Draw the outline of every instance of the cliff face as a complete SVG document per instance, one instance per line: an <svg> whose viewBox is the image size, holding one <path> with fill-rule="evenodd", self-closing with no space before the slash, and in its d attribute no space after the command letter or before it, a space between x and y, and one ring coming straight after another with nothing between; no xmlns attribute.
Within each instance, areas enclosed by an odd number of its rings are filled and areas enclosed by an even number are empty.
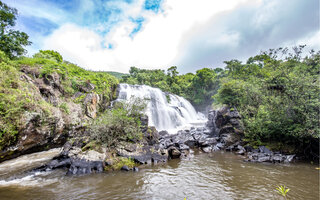
<svg viewBox="0 0 320 200"><path fill-rule="evenodd" d="M97 114L107 108L115 97L117 81L108 84L108 90L104 91L98 91L96 86L90 79L84 80L76 79L74 75L70 79L71 71L60 73L62 67L69 66L65 64L49 72L43 73L44 65L38 65L34 66L28 65L15 65L11 62L4 63L2 60L0 71L0 157L0 162L25 154L44 150L63 145L69 137L85 133L86 126L91 119L96 118ZM87 72L91 74L96 72Z"/></svg>

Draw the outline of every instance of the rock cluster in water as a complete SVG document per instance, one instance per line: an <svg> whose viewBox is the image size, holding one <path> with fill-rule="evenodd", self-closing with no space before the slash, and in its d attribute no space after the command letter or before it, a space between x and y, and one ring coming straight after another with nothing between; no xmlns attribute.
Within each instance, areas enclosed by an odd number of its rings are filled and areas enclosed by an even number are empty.
<svg viewBox="0 0 320 200"><path fill-rule="evenodd" d="M205 127L197 128L192 128L189 130L183 130L179 131L175 134L169 134L165 131L158 132L154 127L148 127L148 117L142 118L144 138L138 143L121 142L113 150L118 156L130 158L139 164L152 164L164 163L171 159L183 158L187 158L193 153L192 149L197 148L206 153L221 150L231 151L237 154L245 156L245 161L254 162L270 162L274 163L283 162L291 162L295 155L284 155L270 150L263 146L258 149L254 149L249 146L245 146L245 142L240 139L243 137L243 127L241 123L241 118L238 112L234 109L224 107L218 110L213 110L209 112L208 122ZM66 143L63 152L49 163L41 168L43 170L48 170L65 167L68 171L67 174L83 174L95 172L102 172L105 166L112 165L112 161L108 155L110 153L104 148L102 153L92 150L86 151L82 151L84 144L83 142L77 142L73 144ZM138 171L137 167L131 169L127 166L122 166L121 170L130 171L128 170Z"/></svg>

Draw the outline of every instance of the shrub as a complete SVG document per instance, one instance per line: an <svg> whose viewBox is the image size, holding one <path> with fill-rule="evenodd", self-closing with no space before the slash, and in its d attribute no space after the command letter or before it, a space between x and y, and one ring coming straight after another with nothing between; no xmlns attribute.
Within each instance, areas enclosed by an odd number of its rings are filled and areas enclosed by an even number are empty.
<svg viewBox="0 0 320 200"><path fill-rule="evenodd" d="M90 128L91 134L92 139L102 143L109 147L116 145L120 141L136 141L142 139L142 134L140 128L140 119L142 112L145 108L146 104L143 100L139 99L132 99L128 102L118 102L112 110L107 110L99 117L93 122Z"/></svg>
<svg viewBox="0 0 320 200"><path fill-rule="evenodd" d="M35 55L32 56L35 58L43 58L53 60L59 63L61 63L63 60L62 56L57 52L52 50L40 50L38 54L37 52Z"/></svg>

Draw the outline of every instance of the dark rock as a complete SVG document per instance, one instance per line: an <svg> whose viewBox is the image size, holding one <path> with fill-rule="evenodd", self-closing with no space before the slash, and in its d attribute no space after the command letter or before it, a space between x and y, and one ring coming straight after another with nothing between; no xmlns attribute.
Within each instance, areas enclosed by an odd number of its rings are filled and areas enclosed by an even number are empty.
<svg viewBox="0 0 320 200"><path fill-rule="evenodd" d="M296 155L287 155L285 161L284 162L288 163L292 162L295 156Z"/></svg>
<svg viewBox="0 0 320 200"><path fill-rule="evenodd" d="M137 167L133 167L133 171L136 172L140 171L139 170L139 168Z"/></svg>
<svg viewBox="0 0 320 200"><path fill-rule="evenodd" d="M222 149L223 147L224 146L220 144L222 143L217 143L219 144L214 145L212 149L214 150L212 151L217 151Z"/></svg>
<svg viewBox="0 0 320 200"><path fill-rule="evenodd" d="M154 164L163 163L167 162L168 158L168 155L166 154L162 155L157 153L153 153L155 154L152 154L152 161Z"/></svg>
<svg viewBox="0 0 320 200"><path fill-rule="evenodd" d="M167 131L160 131L159 134L160 139L167 137L169 134Z"/></svg>
<svg viewBox="0 0 320 200"><path fill-rule="evenodd" d="M151 146L159 142L159 137L160 137L158 133L158 132L155 127L148 127L147 131L145 132L144 133L144 138L150 146Z"/></svg>
<svg viewBox="0 0 320 200"><path fill-rule="evenodd" d="M271 157L270 156L260 155L259 156L257 160L259 162L270 162L271 161Z"/></svg>
<svg viewBox="0 0 320 200"><path fill-rule="evenodd" d="M89 174L93 172L94 172L98 173L103 172L104 166L102 161L91 161L80 159L71 159L71 165L67 173L67 175L70 175Z"/></svg>
<svg viewBox="0 0 320 200"><path fill-rule="evenodd" d="M249 145L247 145L245 146L244 147L247 152L252 152L253 151L253 147Z"/></svg>
<svg viewBox="0 0 320 200"><path fill-rule="evenodd" d="M212 152L212 146L205 146L207 147L203 147L201 148L203 152L208 153Z"/></svg>
<svg viewBox="0 0 320 200"><path fill-rule="evenodd" d="M272 162L276 163L280 163L285 161L286 158L287 157L280 154L275 154L277 155L272 156Z"/></svg>
<svg viewBox="0 0 320 200"><path fill-rule="evenodd" d="M265 153L266 154L271 155L272 153L269 149L264 146L260 146L259 148L259 152L261 153Z"/></svg>
<svg viewBox="0 0 320 200"><path fill-rule="evenodd" d="M245 150L240 150L236 152L238 155L244 155L245 154Z"/></svg>
<svg viewBox="0 0 320 200"><path fill-rule="evenodd" d="M126 165L125 165L121 167L121 170L124 171L130 171L130 168Z"/></svg>
<svg viewBox="0 0 320 200"><path fill-rule="evenodd" d="M199 146L205 147L206 146L211 146L217 143L217 142L216 138L206 138L203 140L199 140Z"/></svg>
<svg viewBox="0 0 320 200"><path fill-rule="evenodd" d="M94 90L95 86L95 85L89 82L87 82L83 85L79 85L81 84L77 85L77 86L79 90L80 91L86 93L88 93Z"/></svg>
<svg viewBox="0 0 320 200"><path fill-rule="evenodd" d="M170 147L168 150L169 155L171 159L179 158L181 154L181 152L175 147Z"/></svg>
<svg viewBox="0 0 320 200"><path fill-rule="evenodd" d="M183 144L179 144L179 149L182 150L188 150L191 148L187 145Z"/></svg>

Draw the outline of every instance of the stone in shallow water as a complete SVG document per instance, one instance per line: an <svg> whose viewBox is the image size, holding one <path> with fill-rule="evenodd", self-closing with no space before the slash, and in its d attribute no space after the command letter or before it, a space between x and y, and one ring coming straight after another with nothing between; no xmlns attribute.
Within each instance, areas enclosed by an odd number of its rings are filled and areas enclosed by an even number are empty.
<svg viewBox="0 0 320 200"><path fill-rule="evenodd" d="M124 171L130 171L130 168L126 165L125 165L121 167L121 170Z"/></svg>
<svg viewBox="0 0 320 200"><path fill-rule="evenodd" d="M201 144L199 140L199 146L211 146L217 143L217 140L214 138L207 138L202 142L201 140Z"/></svg>
<svg viewBox="0 0 320 200"><path fill-rule="evenodd" d="M284 162L288 163L292 162L295 156L296 155L287 155L285 161Z"/></svg>
<svg viewBox="0 0 320 200"><path fill-rule="evenodd" d="M270 156L259 156L257 160L259 162L270 162L271 161Z"/></svg>
<svg viewBox="0 0 320 200"><path fill-rule="evenodd" d="M205 146L207 147L202 147L202 151L206 153L208 153L212 152L212 147L210 146Z"/></svg>

